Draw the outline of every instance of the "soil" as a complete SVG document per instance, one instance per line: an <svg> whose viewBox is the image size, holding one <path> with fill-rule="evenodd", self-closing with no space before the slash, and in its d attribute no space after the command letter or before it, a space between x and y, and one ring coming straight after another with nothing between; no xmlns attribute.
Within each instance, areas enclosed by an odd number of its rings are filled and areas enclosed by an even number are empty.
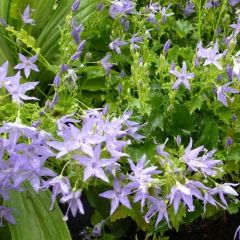
<svg viewBox="0 0 240 240"><path fill-rule="evenodd" d="M227 214L225 214L225 215L213 221L213 220L203 221L199 221L195 222L188 226L184 226L178 231L180 232L174 232L176 231L169 232L168 236L170 236L170 240L232 240L234 239L234 235L236 230L240 224L240 214L231 215ZM237 240L240 239L240 236L238 236Z"/></svg>

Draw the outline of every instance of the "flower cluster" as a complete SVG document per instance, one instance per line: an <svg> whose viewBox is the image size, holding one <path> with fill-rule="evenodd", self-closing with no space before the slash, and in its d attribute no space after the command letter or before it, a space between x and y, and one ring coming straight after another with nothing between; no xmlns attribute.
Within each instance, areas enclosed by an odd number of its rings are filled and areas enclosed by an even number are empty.
<svg viewBox="0 0 240 240"><path fill-rule="evenodd" d="M0 197L4 200L8 200L9 196L9 190L13 190L20 191L24 190L23 182L28 181L37 192L41 188L42 182L42 177L52 177L56 175L52 170L44 166L48 158L56 156L48 147L47 142L51 137L51 135L43 130L39 130L34 127L29 127L18 122L9 123L4 123L0 130L0 140L1 144L0 149ZM0 222L2 223L2 218L4 218L11 223L15 223L10 212L12 209L7 209L1 206Z"/></svg>
<svg viewBox="0 0 240 240"><path fill-rule="evenodd" d="M30 90L34 89L38 82L29 82L21 84L20 82L21 76L20 71L17 72L15 76L7 77L8 71L8 62L6 61L0 68L0 88L5 88L12 97L13 101L19 104L23 104L23 100L37 100L37 98L25 95L26 92ZM30 73L30 69L32 69L36 71L38 71L38 70L35 64L32 63L36 61L36 56L32 57L28 60L27 58L20 54L19 55L19 56L23 63L19 64L14 67L17 69L24 69L26 77L28 77Z"/></svg>

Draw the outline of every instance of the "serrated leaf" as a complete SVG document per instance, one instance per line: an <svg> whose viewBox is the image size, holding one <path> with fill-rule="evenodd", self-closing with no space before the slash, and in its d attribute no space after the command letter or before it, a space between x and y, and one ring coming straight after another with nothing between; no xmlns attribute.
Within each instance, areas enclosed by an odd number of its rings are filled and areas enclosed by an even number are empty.
<svg viewBox="0 0 240 240"><path fill-rule="evenodd" d="M50 201L50 194L49 190L37 193L30 187L27 187L27 190L23 192L11 191L10 196L10 200L4 204L11 208L15 209L14 214L16 221L16 225L9 225L10 230L12 238L12 240L32 240L34 237L34 240L48 240L52 239L65 240L70 240L71 238L69 231L66 224L63 220L63 216L58 206L56 204L53 211L49 211Z"/></svg>
<svg viewBox="0 0 240 240"><path fill-rule="evenodd" d="M103 238L103 240L115 240L115 236L112 235L107 233L104 233Z"/></svg>
<svg viewBox="0 0 240 240"><path fill-rule="evenodd" d="M227 210L230 214L234 214L238 213L238 209L240 208L240 202L236 203L231 202L231 203L228 204L228 206Z"/></svg>
<svg viewBox="0 0 240 240"><path fill-rule="evenodd" d="M197 95L192 98L190 104L189 102L189 106L190 114L192 115L193 112L198 109L199 110L200 110L204 100L201 96Z"/></svg>
<svg viewBox="0 0 240 240"><path fill-rule="evenodd" d="M176 21L176 26L175 30L179 37L182 38L186 36L188 34L193 30L193 25L187 21L185 20L180 20Z"/></svg>
<svg viewBox="0 0 240 240"><path fill-rule="evenodd" d="M36 42L34 37L30 35L29 34L26 30L22 29L20 31L16 31L14 28L14 27L9 26L5 28L8 32L12 33L16 38L18 40L25 44L28 48L30 48L35 51L35 53L39 54L38 53L40 52L40 47L39 49L36 45Z"/></svg>
<svg viewBox="0 0 240 240"><path fill-rule="evenodd" d="M186 215L186 209L184 205L182 204L180 204L179 207L177 214L174 213L174 209L173 206L170 207L168 211L169 215L170 221L173 227L178 231L178 229L180 225L181 224L183 219Z"/></svg>
<svg viewBox="0 0 240 240"><path fill-rule="evenodd" d="M128 216L132 218L135 221L139 228L141 228L144 232L148 228L148 224L145 221L142 216L141 211L139 204L132 204L132 209L129 209L121 205L122 206L119 206L115 213L110 217L111 222L114 222L121 219L127 218Z"/></svg>
<svg viewBox="0 0 240 240"><path fill-rule="evenodd" d="M91 217L91 224L94 225L98 224L103 218L99 212L95 210Z"/></svg>
<svg viewBox="0 0 240 240"><path fill-rule="evenodd" d="M179 50L179 46L177 45L175 46L170 49L169 48L168 55L168 61L171 62L177 62Z"/></svg>

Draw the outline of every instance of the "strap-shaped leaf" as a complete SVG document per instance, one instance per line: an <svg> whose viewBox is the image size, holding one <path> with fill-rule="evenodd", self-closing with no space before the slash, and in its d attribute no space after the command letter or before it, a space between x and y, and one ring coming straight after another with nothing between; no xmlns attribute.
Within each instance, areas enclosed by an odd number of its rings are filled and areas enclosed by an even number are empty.
<svg viewBox="0 0 240 240"><path fill-rule="evenodd" d="M9 13L10 5L11 0L1 0L0 3L0 18L2 18L7 21Z"/></svg>
<svg viewBox="0 0 240 240"><path fill-rule="evenodd" d="M63 220L63 216L58 206L56 204L53 211L49 211L50 201L50 191L44 191L37 193L30 187L28 185L27 191L21 192L12 191L10 195L10 200L5 204L14 209L14 214L16 221L16 225L9 225L10 230L12 238L12 240L51 240L55 239L60 240L69 240L71 239L69 231L66 224Z"/></svg>

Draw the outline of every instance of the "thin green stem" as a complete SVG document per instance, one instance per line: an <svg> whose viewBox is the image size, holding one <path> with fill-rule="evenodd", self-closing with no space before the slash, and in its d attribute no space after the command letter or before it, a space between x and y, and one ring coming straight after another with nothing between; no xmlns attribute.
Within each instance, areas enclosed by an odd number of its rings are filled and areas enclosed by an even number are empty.
<svg viewBox="0 0 240 240"><path fill-rule="evenodd" d="M63 173L67 166L71 161L70 159L68 162L67 161L63 168L60 174L60 176L63 176Z"/></svg>
<svg viewBox="0 0 240 240"><path fill-rule="evenodd" d="M214 29L213 40L213 42L216 38L217 29L219 25L220 21L222 17L222 15L225 9L227 4L227 0L224 0L223 4L222 5L220 13L215 27Z"/></svg>
<svg viewBox="0 0 240 240"><path fill-rule="evenodd" d="M202 13L201 0L199 0L198 3L198 37L200 41L201 39L201 30L202 24L201 26L202 22L201 20L202 16Z"/></svg>

